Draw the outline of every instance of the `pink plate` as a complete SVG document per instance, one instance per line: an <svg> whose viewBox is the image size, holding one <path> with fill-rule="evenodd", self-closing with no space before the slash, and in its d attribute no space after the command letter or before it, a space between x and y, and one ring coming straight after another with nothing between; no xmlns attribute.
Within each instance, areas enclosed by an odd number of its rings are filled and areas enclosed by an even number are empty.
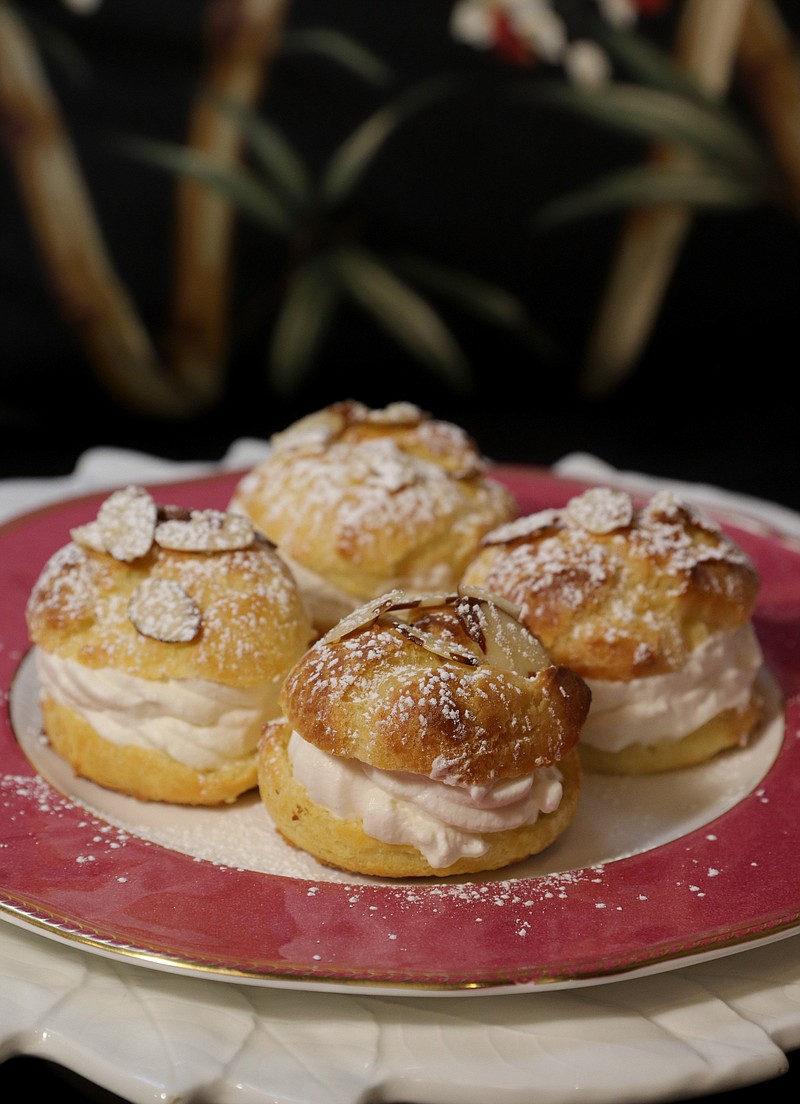
<svg viewBox="0 0 800 1104"><path fill-rule="evenodd" d="M34 768L7 711L0 721L0 916L14 923L94 952L165 970L267 985L406 993L527 991L608 981L736 951L793 933L800 922L800 878L796 875L800 841L800 702L800 546L743 514L719 519L757 564L764 581L755 624L768 668L776 682L780 711L775 752L721 813L715 805L682 834L654 846L632 839L629 853L594 859L587 865L505 871L490 878L387 883L284 875L210 860L111 824L65 786L57 787ZM67 541L69 529L92 518L105 494L93 494L32 512L0 528L0 682L12 707L16 683L28 647L23 606L46 557ZM516 493L523 513L559 505L583 485L540 469L504 465L493 470ZM159 501L195 507L226 507L237 475L227 474L154 487ZM690 789L703 774L678 772L669 784Z"/></svg>

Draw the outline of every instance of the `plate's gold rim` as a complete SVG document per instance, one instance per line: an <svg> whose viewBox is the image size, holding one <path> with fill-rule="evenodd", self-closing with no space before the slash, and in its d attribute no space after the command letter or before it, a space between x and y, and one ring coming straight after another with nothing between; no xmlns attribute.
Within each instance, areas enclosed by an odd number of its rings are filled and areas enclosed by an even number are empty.
<svg viewBox="0 0 800 1104"><path fill-rule="evenodd" d="M633 963L622 961L611 962L602 969L553 971L536 978L515 976L513 972L499 973L490 977L442 980L394 977L382 971L361 970L358 977L331 971L311 971L290 964L282 968L250 969L211 963L122 944L64 926L63 918L48 920L6 900L0 900L0 919L23 929L40 933L60 943L157 970L201 978L276 987L347 992L353 989L370 989L380 994L391 995L482 993L539 992L551 990L586 987L600 983L612 983L714 959L761 946L800 934L800 909L790 917L770 925L758 924L749 931L711 940L708 946L698 947L697 943L669 949Z"/></svg>

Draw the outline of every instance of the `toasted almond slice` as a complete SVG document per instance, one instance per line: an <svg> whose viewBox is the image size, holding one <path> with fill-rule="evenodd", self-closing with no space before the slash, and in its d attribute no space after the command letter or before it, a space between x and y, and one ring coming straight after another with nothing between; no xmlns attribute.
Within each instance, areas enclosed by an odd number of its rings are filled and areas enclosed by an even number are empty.
<svg viewBox="0 0 800 1104"><path fill-rule="evenodd" d="M387 607L387 611L421 610L434 608L441 606L453 605L458 600L458 594L454 592L442 592L429 591L416 592L394 591L395 597L391 605Z"/></svg>
<svg viewBox="0 0 800 1104"><path fill-rule="evenodd" d="M192 511L188 508L170 504L158 504L157 522L160 523L171 520L187 521L190 519Z"/></svg>
<svg viewBox="0 0 800 1104"><path fill-rule="evenodd" d="M175 581L149 578L143 581L134 592L128 606L129 619L140 634L165 643L188 642L197 637L201 622L201 611L186 591Z"/></svg>
<svg viewBox="0 0 800 1104"><path fill-rule="evenodd" d="M97 521L93 521L70 530L70 536L73 541L85 549L104 554L106 550L101 531Z"/></svg>
<svg viewBox="0 0 800 1104"><path fill-rule="evenodd" d="M365 481L381 485L390 493L395 493L407 487L414 486L419 480L419 472L415 465L409 461L408 457L391 442L378 441L363 449L367 472Z"/></svg>
<svg viewBox="0 0 800 1104"><path fill-rule="evenodd" d="M697 506L681 499L674 491L668 490L657 491L644 508L643 515L645 519L668 524L679 524L686 523L696 526L712 535L718 535L720 531L719 524Z"/></svg>
<svg viewBox="0 0 800 1104"><path fill-rule="evenodd" d="M629 526L633 520L634 510L631 497L627 492L606 487L597 487L588 490L572 498L564 509L564 516L567 524L573 528L581 528L592 534L601 535Z"/></svg>
<svg viewBox="0 0 800 1104"><path fill-rule="evenodd" d="M346 616L326 633L320 642L331 643L370 625L384 615L393 612L399 613L454 603L459 598L457 594L446 592L407 592L401 589L394 589L365 604ZM392 618L393 623L398 619Z"/></svg>
<svg viewBox="0 0 800 1104"><path fill-rule="evenodd" d="M155 540L163 548L171 550L202 552L230 551L248 548L255 541L255 531L251 522L245 516L211 509L191 511L188 520L172 519L159 523L155 530Z"/></svg>
<svg viewBox="0 0 800 1104"><path fill-rule="evenodd" d="M129 562L144 556L151 548L156 523L157 507L149 493L143 488L134 485L113 493L102 503L97 516L97 523L105 551L121 562Z"/></svg>
<svg viewBox="0 0 800 1104"><path fill-rule="evenodd" d="M519 619L521 611L519 606L502 596L493 593L483 588L465 585L459 585L459 596L471 597L482 603L494 605L505 611L510 616L515 619Z"/></svg>
<svg viewBox="0 0 800 1104"><path fill-rule="evenodd" d="M415 404L405 401L396 401L388 404L385 408L364 410L362 420L367 422L400 426L403 425L414 426L427 419L427 415Z"/></svg>
<svg viewBox="0 0 800 1104"><path fill-rule="evenodd" d="M478 667L481 661L476 653L442 636L437 635L418 628L415 624L397 620L391 622L396 630L402 635L420 645L430 652L448 660Z"/></svg>
<svg viewBox="0 0 800 1104"><path fill-rule="evenodd" d="M358 608L344 617L335 625L319 640L318 644L331 644L341 639L373 624L381 614L392 608L397 595L402 595L403 591L392 591Z"/></svg>
<svg viewBox="0 0 800 1104"><path fill-rule="evenodd" d="M538 638L532 633L507 609L495 603L486 603L481 606L481 612L485 622L486 648L486 661L491 665L523 675L530 676L552 665L552 660Z"/></svg>
<svg viewBox="0 0 800 1104"><path fill-rule="evenodd" d="M516 540L535 535L558 526L560 521L560 513L557 509L548 508L537 512L521 517L493 529L483 537L481 542L483 546L511 543Z"/></svg>
<svg viewBox="0 0 800 1104"><path fill-rule="evenodd" d="M485 663L524 675L533 674L551 665L551 658L539 639L520 621L520 608L503 598L480 588L461 586L459 590L463 600L459 602L458 613L464 627L486 655Z"/></svg>

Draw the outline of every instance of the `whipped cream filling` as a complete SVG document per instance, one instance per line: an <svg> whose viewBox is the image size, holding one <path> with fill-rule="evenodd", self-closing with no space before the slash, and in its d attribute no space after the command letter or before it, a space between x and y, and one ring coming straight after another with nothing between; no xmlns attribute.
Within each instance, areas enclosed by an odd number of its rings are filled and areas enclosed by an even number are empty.
<svg viewBox="0 0 800 1104"><path fill-rule="evenodd" d="M307 610L315 624L332 626L366 602L394 589L433 590L452 585L451 573L446 564L432 565L426 572L418 571L413 578L403 577L388 578L381 581L379 593L366 596L354 596L318 573L300 563L280 547L279 554L294 576Z"/></svg>
<svg viewBox="0 0 800 1104"><path fill-rule="evenodd" d="M301 564L281 548L279 554L292 573L299 589L307 611L313 622L318 625L334 625L362 604L362 599L355 597L314 571Z"/></svg>
<svg viewBox="0 0 800 1104"><path fill-rule="evenodd" d="M200 679L148 680L109 668L94 669L36 648L36 665L41 689L57 703L71 709L81 717L104 739L116 745L130 745L162 752L178 762L199 771L214 770L254 752L264 723L277 713L278 683L242 689Z"/></svg>
<svg viewBox="0 0 800 1104"><path fill-rule="evenodd" d="M534 824L540 813L550 813L558 807L563 793L561 774L556 766L541 768L530 775L485 786L456 785L409 772L381 770L354 759L334 756L305 741L295 730L289 740L288 753L295 778L304 786L313 801L341 819L359 819L367 835L389 844L407 844L418 849L433 869L444 869L463 857L480 857L490 848L485 834Z"/></svg>
<svg viewBox="0 0 800 1104"><path fill-rule="evenodd" d="M716 634L696 648L685 665L677 672L627 681L585 680L592 691L592 702L589 715L580 735L581 742L604 751L615 752L634 744L650 744L677 740L700 727L723 710L742 709L748 704L756 677L764 661L753 627L748 624L734 633Z"/></svg>

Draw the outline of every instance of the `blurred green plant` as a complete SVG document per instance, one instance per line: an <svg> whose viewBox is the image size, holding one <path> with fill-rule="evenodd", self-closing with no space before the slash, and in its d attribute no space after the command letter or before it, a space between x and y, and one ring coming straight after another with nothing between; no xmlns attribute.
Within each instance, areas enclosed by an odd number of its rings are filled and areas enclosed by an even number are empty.
<svg viewBox="0 0 800 1104"><path fill-rule="evenodd" d="M539 113L544 107L571 114L579 123L614 131L632 142L630 163L553 196L530 215L529 228L539 235L597 216L623 215L622 231L596 309L577 380L577 390L586 397L605 397L634 371L655 323L668 282L693 219L702 213L731 214L765 204L800 222L800 66L796 40L784 16L789 0L455 0L450 22L454 37L525 73L514 85L517 99L529 102ZM733 81L749 99L751 111L740 115L731 109ZM646 20L666 18L667 43L649 33Z"/></svg>
<svg viewBox="0 0 800 1104"><path fill-rule="evenodd" d="M358 206L357 191L394 134L408 119L436 100L457 90L457 84L450 77L436 77L404 91L362 121L334 152L318 174L314 176L300 153L270 121L228 99L216 106L241 128L251 163L222 168L182 146L135 137L120 140L120 147L160 168L189 177L219 192L234 204L242 216L268 234L285 240L287 270L266 357L269 382L277 393L287 395L299 388L309 375L339 307L345 302L354 304L417 361L431 370L454 392L467 392L473 383L469 360L450 327L422 289L491 325L505 328L546 358L554 355L555 343L513 294L477 275L418 254L379 252L360 241L350 213ZM352 56L340 36L335 38L337 58L365 72L363 49ZM369 68L375 74L385 72L375 58ZM315 40L327 45L332 38Z"/></svg>
<svg viewBox="0 0 800 1104"><path fill-rule="evenodd" d="M555 197L532 214L530 226L537 233L552 231L573 221L613 213L624 213L625 222L587 344L577 386L583 396L595 398L607 395L634 371L651 330L692 218L701 213L730 213L768 204L796 223L800 218L800 145L796 123L800 104L800 72L796 45L772 0L722 5L704 0L685 0L671 54L641 35L597 22L593 37L615 63L620 77L589 88L565 82L544 81L524 94L538 108L548 105L640 142L641 160ZM726 92L735 65L745 90L750 92L760 126L734 112Z"/></svg>
<svg viewBox="0 0 800 1104"><path fill-rule="evenodd" d="M789 198L783 177L765 145L725 102L707 92L666 54L639 34L617 31L605 24L597 23L596 38L631 79L622 79L589 88L560 81L542 82L522 94L538 106L550 105L647 143L655 142L690 155L684 159L662 154L648 163L634 165L595 179L582 188L562 194L533 213L530 224L537 231L552 229L573 220L640 206L681 203L698 209L733 210L770 202L789 210Z"/></svg>
<svg viewBox="0 0 800 1104"><path fill-rule="evenodd" d="M375 248L363 219L372 171L392 165L393 139L446 97L456 97L465 85L443 75L403 89L384 59L337 30L286 26L293 0L204 0L204 48L183 144L142 136L116 136L118 150L175 177L174 255L166 337L156 345L108 251L91 192L40 55L47 48L78 72L81 58L69 43L26 21L24 5L0 0L0 131L57 308L81 344L99 383L118 404L148 415L181 420L214 408L225 396L231 352L235 233L244 220L264 234L265 256L280 255L263 280L272 297L266 312L265 376L269 386L283 396L302 388L319 362L342 310L355 308L408 355L457 392L472 384L470 359L457 338L459 316L500 328L528 346L540 363L551 361L561 352L556 340L517 296L478 275L429 256ZM681 0L675 40L665 52L644 35L611 25L621 11L664 12L669 0L631 0L628 5L529 0L461 0L478 46L498 36L507 60L539 69L522 93L536 109L558 110L638 140L641 154L632 164L560 194L531 214L530 227L540 235L581 219L622 212L627 218L579 381L586 394L606 394L635 368L693 213L736 210L768 202L800 218L800 77L796 46L772 0ZM358 123L318 170L270 120L266 106L273 63L293 53L317 54L379 93L380 105ZM763 126L745 125L724 102L734 58ZM571 38L571 20L578 9L606 15L579 27L589 38ZM555 81L540 70L542 56L565 70ZM613 59L619 76L607 81L603 50Z"/></svg>
<svg viewBox="0 0 800 1104"><path fill-rule="evenodd" d="M471 364L443 310L447 306L516 335L544 359L554 354L555 343L519 300L502 287L430 257L377 251L366 242L360 224L358 191L400 127L456 89L450 78L437 77L391 95L396 76L382 59L350 37L325 27L294 31L285 24L292 0L207 0L203 12L206 49L184 143L170 143L137 134L110 138L117 149L176 177L172 287L166 336L159 347L149 334L107 248L90 189L38 52L53 47L75 72L81 57L66 39L26 20L17 5L0 0L0 110L10 122L4 135L35 240L63 319L74 331L101 386L117 404L148 416L182 420L214 408L225 397L231 348L231 300L234 283L234 242L238 220L244 219L284 246L283 269L269 272L264 283L278 290L271 308L265 360L268 385L282 396L296 391L308 380L343 305L354 305L403 350L455 392L467 392L473 384ZM349 133L319 173L312 173L303 156L259 108L276 57L300 52L319 54L380 92L385 101Z"/></svg>

